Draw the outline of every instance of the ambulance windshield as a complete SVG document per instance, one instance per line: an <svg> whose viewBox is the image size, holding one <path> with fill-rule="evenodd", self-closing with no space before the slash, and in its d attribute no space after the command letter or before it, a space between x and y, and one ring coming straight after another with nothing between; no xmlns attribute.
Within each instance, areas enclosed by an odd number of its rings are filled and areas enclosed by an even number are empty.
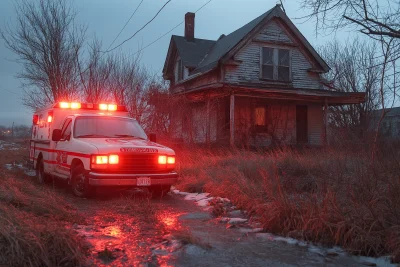
<svg viewBox="0 0 400 267"><path fill-rule="evenodd" d="M148 139L145 133L137 121L129 118L113 117L82 116L77 118L74 125L74 137L77 138L130 138Z"/></svg>

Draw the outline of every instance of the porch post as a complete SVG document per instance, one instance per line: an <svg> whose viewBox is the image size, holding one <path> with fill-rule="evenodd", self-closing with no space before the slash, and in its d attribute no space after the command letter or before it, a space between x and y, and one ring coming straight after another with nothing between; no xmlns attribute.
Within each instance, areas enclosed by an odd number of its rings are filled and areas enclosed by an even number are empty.
<svg viewBox="0 0 400 267"><path fill-rule="evenodd" d="M325 98L324 107L324 145L328 145L328 135L327 137L328 131L328 102L327 98Z"/></svg>
<svg viewBox="0 0 400 267"><path fill-rule="evenodd" d="M235 130L235 126L234 122L235 118L234 119L235 101L235 97L233 93L230 96L230 144L233 148L235 144L234 134Z"/></svg>
<svg viewBox="0 0 400 267"><path fill-rule="evenodd" d="M210 145L210 123L211 125L210 120L210 98L208 95L206 102L207 100L206 105L206 111L207 115L205 116L207 116L206 121L206 141L207 145Z"/></svg>

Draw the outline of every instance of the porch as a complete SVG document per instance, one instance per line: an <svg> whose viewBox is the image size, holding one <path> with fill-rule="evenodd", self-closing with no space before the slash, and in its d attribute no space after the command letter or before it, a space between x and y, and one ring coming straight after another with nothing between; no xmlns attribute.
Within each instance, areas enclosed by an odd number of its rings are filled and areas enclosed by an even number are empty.
<svg viewBox="0 0 400 267"><path fill-rule="evenodd" d="M273 145L293 145L297 144L315 146L320 146L327 142L326 131L329 105L341 105L359 103L363 101L363 94L347 94L323 90L257 89L246 87L225 86L221 88L210 88L206 90L196 91L185 94L189 102L186 111L175 117L174 126L176 130L175 137L189 143L202 143L207 144L216 143L223 145L254 147L263 147Z"/></svg>

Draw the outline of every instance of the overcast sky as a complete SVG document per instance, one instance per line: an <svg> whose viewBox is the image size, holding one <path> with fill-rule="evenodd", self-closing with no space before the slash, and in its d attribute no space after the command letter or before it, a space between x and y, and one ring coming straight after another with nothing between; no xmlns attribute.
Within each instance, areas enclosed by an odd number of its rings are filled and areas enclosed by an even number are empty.
<svg viewBox="0 0 400 267"><path fill-rule="evenodd" d="M195 29L195 37L215 40L222 34L228 34L247 23L276 5L277 0L213 0L196 14ZM141 0L72 0L78 13L76 23L86 25L88 29L87 34L89 40L96 36L102 41L104 46L108 47L131 15ZM4 46L4 41L0 38L0 125L10 126L13 121L17 124L31 124L32 111L22 105L21 97L23 93L19 81L15 76L20 69L19 65L12 61L16 57ZM186 12L194 12L209 0L172 0L153 22L134 38L122 46L121 52L129 54L136 52L139 47L145 46L170 30L182 21ZM334 35L327 36L315 35L314 27L315 23L311 21L305 22L293 19L304 16L307 12L300 9L299 0L285 0L285 11L295 24L312 45L317 46L322 45L328 41L334 39ZM142 52L142 63L154 71L161 74L171 35L183 35L185 25L181 25L169 34ZM118 44L132 34L150 20L167 0L144 0L138 11L115 43ZM6 24L14 25L15 15L13 0L1 0L0 17L0 26L3 30ZM344 40L348 38L348 32L342 32L335 37Z"/></svg>

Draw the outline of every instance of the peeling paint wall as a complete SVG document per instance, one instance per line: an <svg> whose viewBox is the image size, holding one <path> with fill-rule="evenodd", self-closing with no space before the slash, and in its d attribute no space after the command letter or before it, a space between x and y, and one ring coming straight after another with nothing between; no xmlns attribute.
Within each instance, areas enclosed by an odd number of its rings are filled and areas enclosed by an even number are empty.
<svg viewBox="0 0 400 267"><path fill-rule="evenodd" d="M269 84L271 83L260 79L260 64L261 48L264 46L269 47L290 49L291 53L291 67L292 83L294 88L313 89L322 89L319 75L314 73L310 73L306 70L313 67L310 62L301 51L299 47L289 46L282 47L282 46L275 44L267 44L260 42L256 42L252 41L252 42L239 51L235 56L235 60L243 61L237 66L228 66L225 70L225 81L232 83L240 83ZM277 22L271 20L256 38L257 40L270 41L272 42L277 41L289 43L293 43L290 37L280 27Z"/></svg>

